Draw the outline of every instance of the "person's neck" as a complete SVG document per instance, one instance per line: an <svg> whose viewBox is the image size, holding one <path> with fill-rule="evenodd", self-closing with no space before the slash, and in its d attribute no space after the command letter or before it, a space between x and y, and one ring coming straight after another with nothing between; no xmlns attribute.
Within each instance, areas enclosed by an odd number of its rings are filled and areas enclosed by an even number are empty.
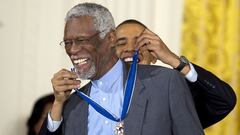
<svg viewBox="0 0 240 135"><path fill-rule="evenodd" d="M111 70L113 66L117 63L118 59L119 58L114 57L106 64L102 64L101 68L104 70L100 70L102 71L98 73L100 74L96 74L91 80L93 81L94 80L98 80L99 79L104 75L110 70Z"/></svg>

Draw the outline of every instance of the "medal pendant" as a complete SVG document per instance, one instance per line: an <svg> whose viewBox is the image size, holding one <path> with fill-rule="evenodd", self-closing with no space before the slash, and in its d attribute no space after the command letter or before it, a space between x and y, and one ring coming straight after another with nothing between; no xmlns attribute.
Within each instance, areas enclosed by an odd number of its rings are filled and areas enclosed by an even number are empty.
<svg viewBox="0 0 240 135"><path fill-rule="evenodd" d="M121 122L119 122L117 123L114 131L115 135L124 135L124 125L122 120Z"/></svg>

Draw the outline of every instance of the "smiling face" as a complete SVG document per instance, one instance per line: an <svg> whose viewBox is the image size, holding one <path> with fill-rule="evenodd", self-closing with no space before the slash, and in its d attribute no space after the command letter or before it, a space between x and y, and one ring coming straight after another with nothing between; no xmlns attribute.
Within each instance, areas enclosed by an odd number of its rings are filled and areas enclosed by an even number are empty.
<svg viewBox="0 0 240 135"><path fill-rule="evenodd" d="M117 40L116 47L116 53L119 58L122 59L127 62L131 62L133 54L134 54L136 41L137 37L139 37L143 31L144 31L145 27L139 24L135 23L126 23L119 26L116 31ZM148 50L143 51L141 50L140 49L139 56L139 64L150 64L150 63L155 60Z"/></svg>
<svg viewBox="0 0 240 135"><path fill-rule="evenodd" d="M100 33L101 32L95 30L94 24L93 22L93 18L89 16L79 16L81 17L77 17L73 18L66 22L64 34L64 41L67 43L68 41L72 42L73 40L73 43L69 45L67 44L65 46L66 53L68 54L74 66L79 77L83 79L98 79L104 74L116 63L117 59L116 55L114 55L115 52L112 46L114 46L111 44L115 44L113 38L114 40L114 35L110 33L108 33L104 39L100 38L98 33Z"/></svg>

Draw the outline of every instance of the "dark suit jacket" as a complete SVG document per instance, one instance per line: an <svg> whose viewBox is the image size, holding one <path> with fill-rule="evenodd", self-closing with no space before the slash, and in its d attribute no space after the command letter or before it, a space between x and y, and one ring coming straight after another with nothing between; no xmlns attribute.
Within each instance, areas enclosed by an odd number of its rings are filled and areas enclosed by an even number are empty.
<svg viewBox="0 0 240 135"><path fill-rule="evenodd" d="M139 65L135 88L133 95L132 101L129 112L124 122L125 130L125 135L194 135L202 135L204 134L199 120L194 105L191 94L188 88L185 80L177 71L157 66L153 66ZM88 104L79 97L74 93L67 101L64 108L63 117L63 121L60 128L56 132L56 134L75 135L87 135ZM49 133L46 128L46 121L40 133L40 134L44 135ZM87 95L89 92L91 87L90 83L82 89Z"/></svg>
<svg viewBox="0 0 240 135"><path fill-rule="evenodd" d="M228 84L221 80L210 72L194 64L193 65L198 75L197 81L193 83L189 82L188 81L188 85L190 89L194 99L194 101L199 118L203 127L204 128L208 127L216 123L221 120L228 114L232 111L236 103L236 96L233 90Z"/></svg>

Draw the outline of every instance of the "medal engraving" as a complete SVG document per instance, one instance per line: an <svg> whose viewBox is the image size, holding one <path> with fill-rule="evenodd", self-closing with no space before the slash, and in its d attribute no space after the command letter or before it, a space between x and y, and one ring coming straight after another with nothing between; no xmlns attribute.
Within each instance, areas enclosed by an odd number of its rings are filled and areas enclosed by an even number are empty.
<svg viewBox="0 0 240 135"><path fill-rule="evenodd" d="M115 135L124 135L124 126L123 122L118 122L116 125L116 126L114 131Z"/></svg>

